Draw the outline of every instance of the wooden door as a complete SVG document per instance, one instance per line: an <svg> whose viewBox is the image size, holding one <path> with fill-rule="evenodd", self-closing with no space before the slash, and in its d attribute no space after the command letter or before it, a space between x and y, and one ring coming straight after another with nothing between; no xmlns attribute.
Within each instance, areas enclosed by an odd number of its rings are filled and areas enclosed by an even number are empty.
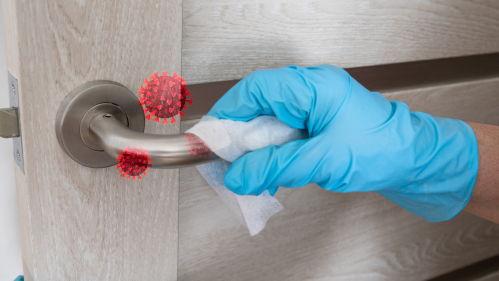
<svg viewBox="0 0 499 281"><path fill-rule="evenodd" d="M92 169L81 166L68 157L60 148L55 135L54 122L59 105L71 90L88 81L104 79L120 82L136 94L144 78L157 71L181 71L181 40L182 0L147 1L137 0L112 1L108 0L72 1L60 0L27 1L6 0L2 2L5 23L8 71L18 79L25 174L16 168L16 175L22 243L24 275L26 280L176 280L177 269L178 213L178 170L153 171L140 182L122 179L115 166L105 169ZM172 135L179 132L179 124L160 126L148 123L145 131Z"/></svg>
<svg viewBox="0 0 499 281"><path fill-rule="evenodd" d="M25 173L16 170L25 280L362 280L424 280L499 254L499 226L464 212L449 222L428 223L375 194L336 194L312 185L297 189L281 189L276 196L286 208L273 217L258 236L252 237L226 210L222 202L193 167L176 170L154 170L142 181L134 182L120 178L116 168L91 169L80 166L65 155L58 145L54 130L55 116L60 103L71 90L87 81L106 79L120 82L136 93L144 77L161 70L181 72L189 85L198 84L192 95L211 94L204 83L240 79L255 70L296 64L304 66L331 63L345 68L366 67L363 71L378 73L388 69L377 65L408 63L407 69L414 69L418 61L451 58L451 66L465 68L470 63L481 70L480 58L458 59L465 56L492 54L484 59L496 58L499 51L499 3L495 0L425 0L419 1L373 0L342 1L338 0L280 0L272 1L200 0L124 1L3 0L8 70L18 79L25 168ZM430 77L413 72L414 82L380 90L387 98L407 102L412 109L465 120L499 125L498 108L499 71L487 64L489 70L477 75ZM163 126L148 123L145 131L168 134L181 132L178 124ZM220 93L212 93L216 96L203 98L207 109ZM182 131L197 121L182 122Z"/></svg>

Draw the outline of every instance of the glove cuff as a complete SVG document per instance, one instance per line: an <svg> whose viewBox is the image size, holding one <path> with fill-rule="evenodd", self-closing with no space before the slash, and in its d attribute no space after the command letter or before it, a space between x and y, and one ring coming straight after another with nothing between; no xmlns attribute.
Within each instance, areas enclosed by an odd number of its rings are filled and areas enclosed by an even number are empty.
<svg viewBox="0 0 499 281"><path fill-rule="evenodd" d="M418 167L410 176L411 181L403 189L391 190L381 190L377 192L410 212L419 216L430 222L437 222L451 219L463 209L471 198L479 167L479 159L477 139L472 128L463 121L452 119L434 117L428 114L417 112L411 112L413 127L418 136L414 141L423 143L415 145L420 156L415 160L414 167ZM417 140L420 138L425 140L432 139L431 145L426 141Z"/></svg>

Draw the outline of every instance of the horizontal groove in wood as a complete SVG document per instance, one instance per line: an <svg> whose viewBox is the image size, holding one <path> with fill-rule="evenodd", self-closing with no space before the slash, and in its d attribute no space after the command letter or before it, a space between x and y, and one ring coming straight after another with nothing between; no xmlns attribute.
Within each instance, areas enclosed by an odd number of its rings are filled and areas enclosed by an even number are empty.
<svg viewBox="0 0 499 281"><path fill-rule="evenodd" d="M457 270L440 276L427 281L462 281L481 280L486 277L498 273L497 279L493 279L498 281L499 277L499 256L495 256L495 257L487 259Z"/></svg>
<svg viewBox="0 0 499 281"><path fill-rule="evenodd" d="M418 111L427 113L437 117L444 117L462 120L468 122L473 122L494 125L499 125L499 115L497 111L499 107L499 77L494 78L475 80L464 82L440 85L411 89L382 93L389 101L398 101L403 102L408 105L411 111Z"/></svg>
<svg viewBox="0 0 499 281"><path fill-rule="evenodd" d="M424 87L459 82L495 77L499 77L499 53L490 54L431 60L361 67L346 69L352 76L369 90L383 93L407 89ZM220 98L233 86L240 80L231 80L229 81L223 81L189 85L189 89L195 101L186 112L185 120L199 118L207 113L216 102Z"/></svg>

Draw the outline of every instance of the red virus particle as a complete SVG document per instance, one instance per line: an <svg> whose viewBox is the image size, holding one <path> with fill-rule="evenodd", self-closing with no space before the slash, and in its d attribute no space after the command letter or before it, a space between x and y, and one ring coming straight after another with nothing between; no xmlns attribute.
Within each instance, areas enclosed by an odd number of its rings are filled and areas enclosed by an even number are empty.
<svg viewBox="0 0 499 281"><path fill-rule="evenodd" d="M200 138L195 135L191 134L186 134L186 143L185 145L187 146L191 156L199 157L202 158L206 157L207 158L214 154L206 145Z"/></svg>
<svg viewBox="0 0 499 281"><path fill-rule="evenodd" d="M134 146L130 147L126 147L124 151L123 149L117 159L118 162L117 167L120 171L122 177L126 177L134 180L143 178L140 175L147 175L146 171L152 166L151 161L146 150L141 147L137 148Z"/></svg>
<svg viewBox="0 0 499 281"><path fill-rule="evenodd" d="M151 116L154 121L164 124L168 124L167 118L171 118L170 122L173 123L178 121L174 118L175 115L180 114L180 118L185 115L181 110L186 110L188 106L186 102L192 105L193 99L187 99L187 96L190 96L190 91L187 90L187 86L183 78L174 73L172 77L167 76L167 72L162 72L162 76L158 76L158 71L149 77L150 81L146 78L143 83L144 85L140 88L139 95L140 100L139 104L143 109L146 119L151 120Z"/></svg>

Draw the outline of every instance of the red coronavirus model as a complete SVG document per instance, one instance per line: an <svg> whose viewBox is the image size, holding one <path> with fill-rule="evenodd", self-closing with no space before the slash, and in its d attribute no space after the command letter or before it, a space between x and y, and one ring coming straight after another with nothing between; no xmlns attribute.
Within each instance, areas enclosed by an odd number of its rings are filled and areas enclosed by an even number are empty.
<svg viewBox="0 0 499 281"><path fill-rule="evenodd" d="M183 78L174 73L172 77L167 76L167 72L162 72L162 76L158 76L158 73L152 74L149 78L144 80L144 85L140 88L139 95L140 100L139 105L143 108L146 119L151 120L151 116L155 122L156 121L164 124L168 124L167 118L171 118L171 124L178 121L173 117L180 113L180 118L184 116L183 110L185 110L188 106L186 102L192 105L193 99L186 99L187 96L190 96L190 91L187 90L187 86Z"/></svg>
<svg viewBox="0 0 499 281"><path fill-rule="evenodd" d="M124 151L123 149L117 159L118 162L117 167L120 171L122 177L126 177L134 180L143 178L140 175L147 175L146 171L152 166L150 158L146 150L141 147L137 148L134 146L130 147L126 147Z"/></svg>
<svg viewBox="0 0 499 281"><path fill-rule="evenodd" d="M191 156L194 156L202 158L206 157L207 158L214 154L206 145L202 140L195 135L191 134L186 134L186 146L189 147L188 150L189 151Z"/></svg>

